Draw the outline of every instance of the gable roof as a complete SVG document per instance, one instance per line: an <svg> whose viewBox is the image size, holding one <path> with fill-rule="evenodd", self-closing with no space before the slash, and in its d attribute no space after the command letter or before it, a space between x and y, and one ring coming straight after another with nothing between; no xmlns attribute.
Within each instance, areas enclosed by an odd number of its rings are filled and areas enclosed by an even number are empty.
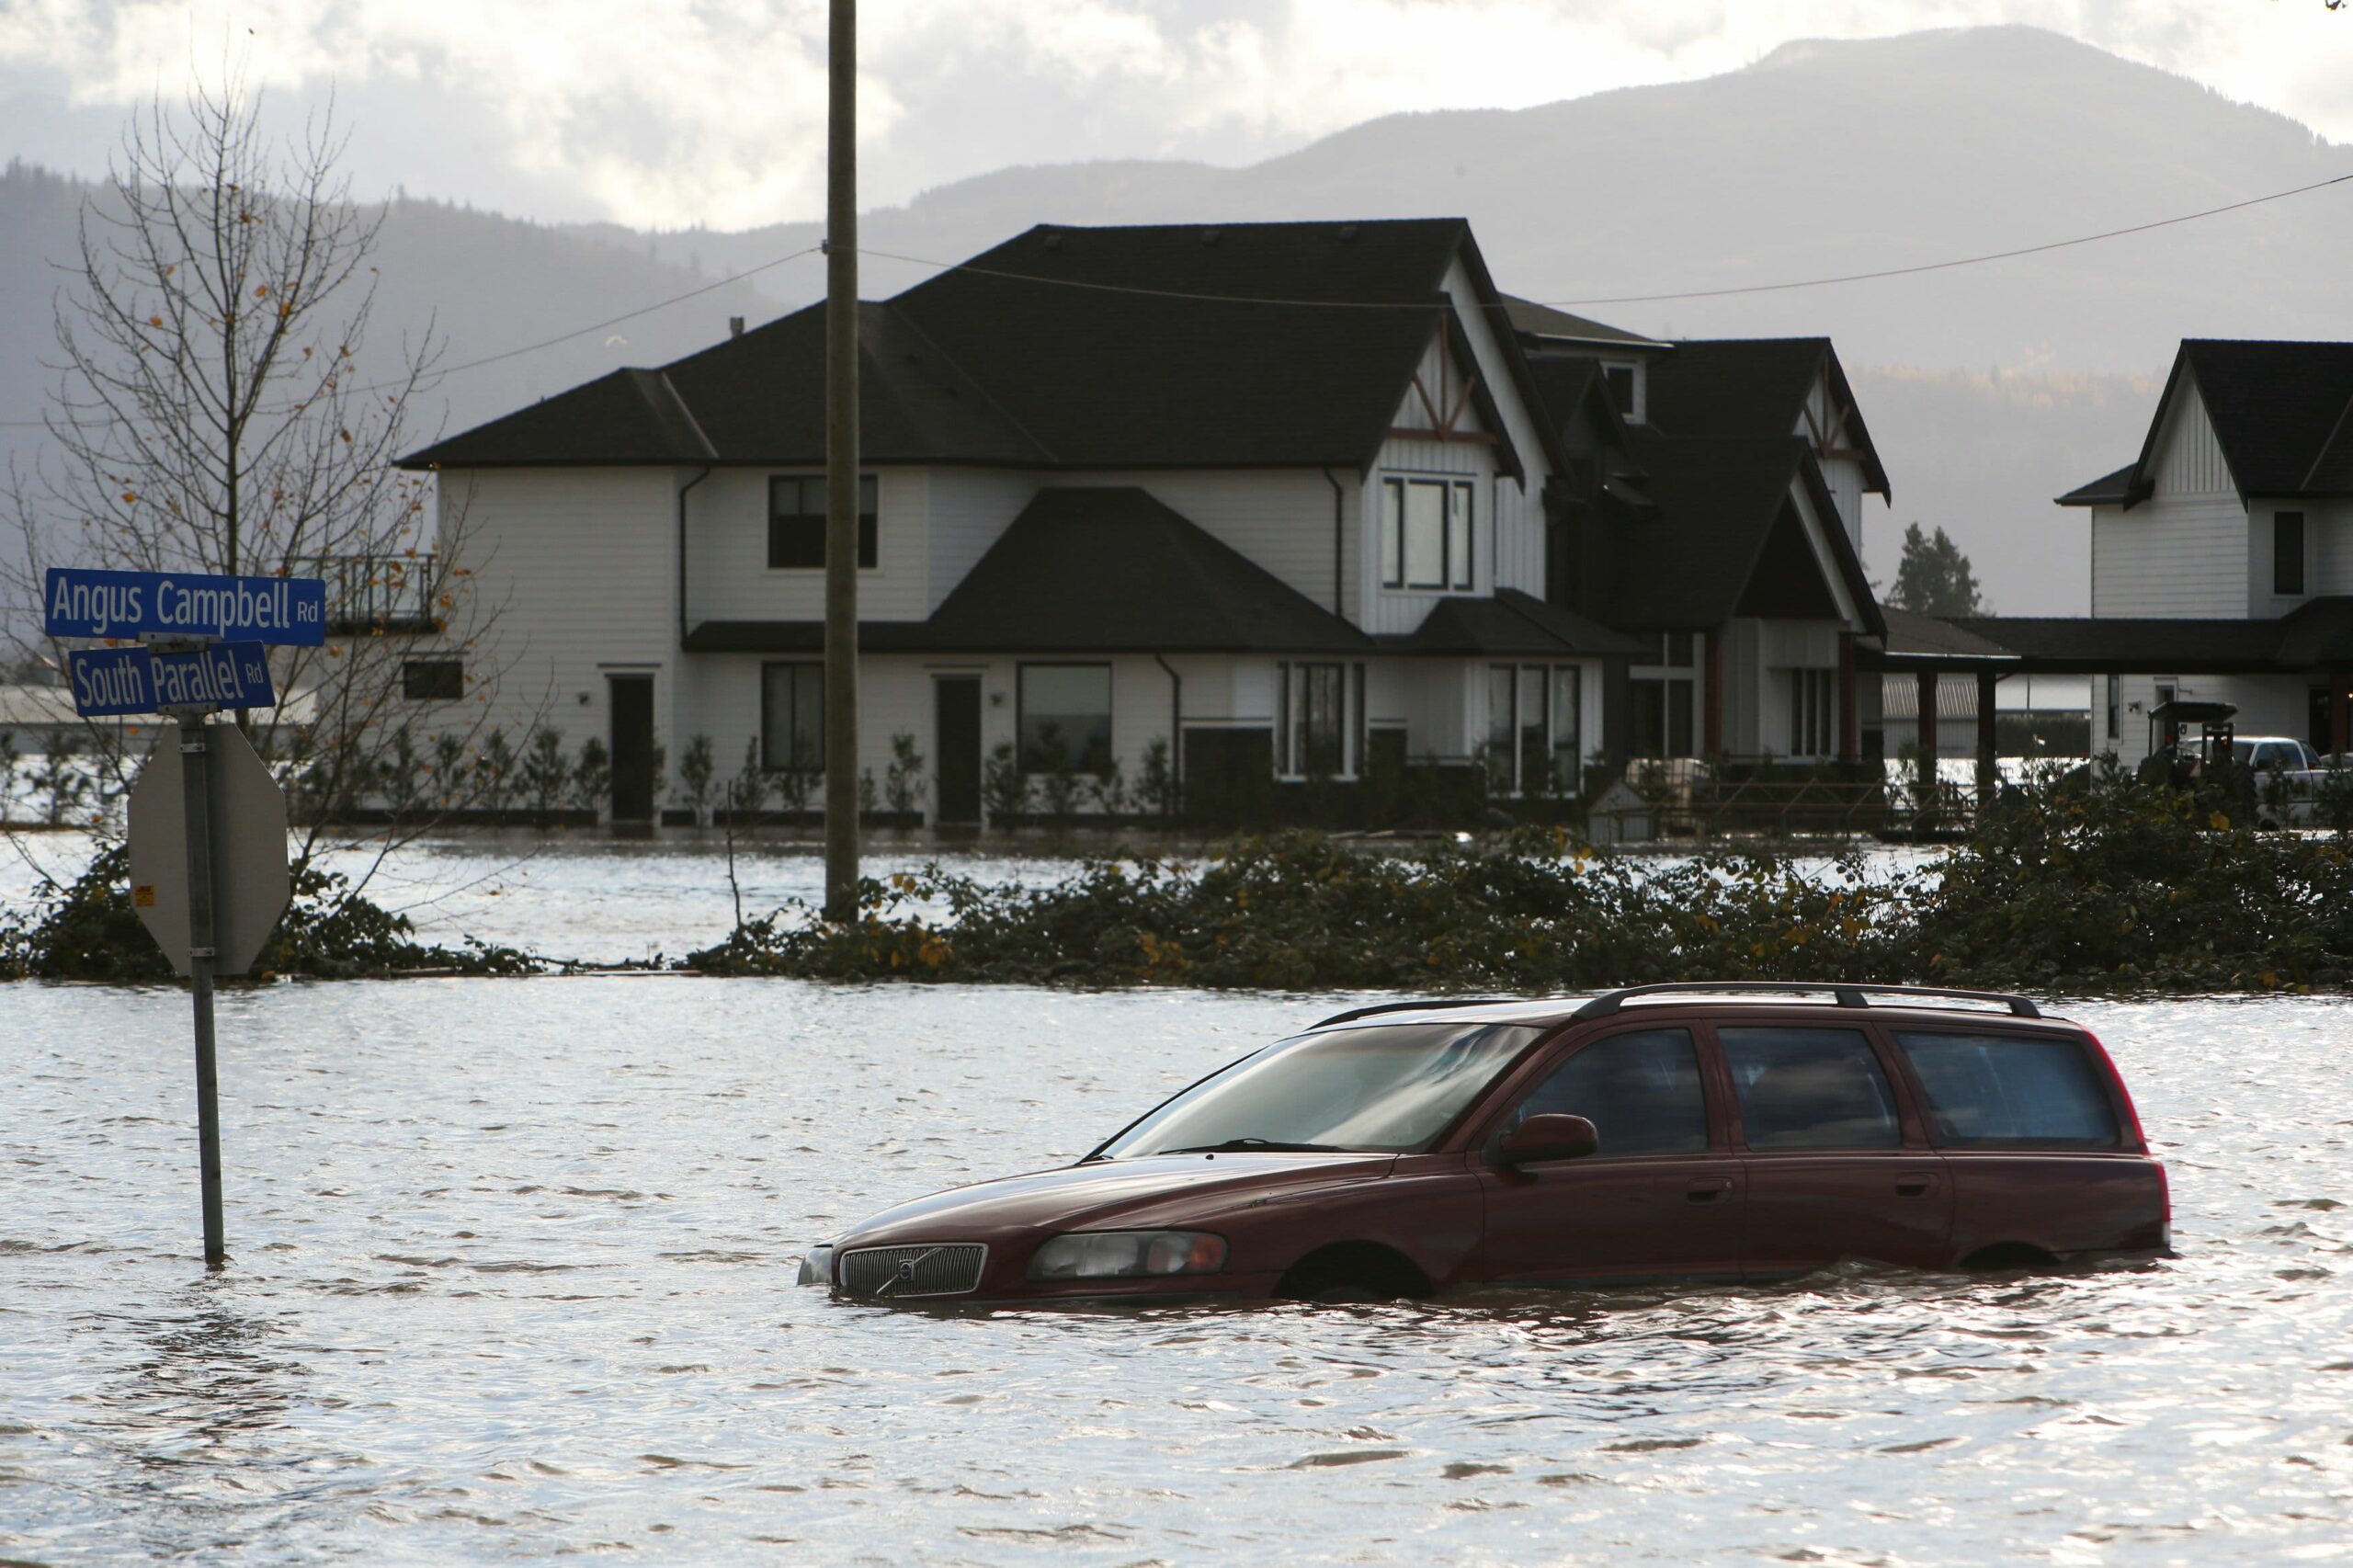
<svg viewBox="0 0 2353 1568"><path fill-rule="evenodd" d="M1385 641L1416 653L1437 654L1502 654L1549 657L1565 654L1636 656L1645 651L1645 644L1582 616L1517 589L1500 587L1492 597L1452 596L1438 600L1415 633Z"/></svg>
<svg viewBox="0 0 2353 1568"><path fill-rule="evenodd" d="M1613 347L1630 350L1664 350L1673 347L1667 342L1650 338L1535 301L1506 295L1501 301L1513 327L1524 335L1567 345L1589 346L1605 350Z"/></svg>
<svg viewBox="0 0 2353 1568"><path fill-rule="evenodd" d="M1176 653L1246 652L1271 653L1370 653L1374 640L1264 570L1138 487L1069 487L1040 490L926 621L862 623L860 646L875 652ZM822 621L704 621L684 642L688 652L806 652L823 647Z"/></svg>
<svg viewBox="0 0 2353 1568"><path fill-rule="evenodd" d="M1361 468L1377 453L1416 365L1441 322L1460 323L1442 285L1459 260L1503 347L1504 369L1531 409L1537 395L1466 222L1452 219L1086 228L1040 225L883 301L860 304L861 459L880 464L947 462L1069 469L1283 466ZM651 372L617 372L412 454L404 465L449 467L702 462L800 466L824 460L824 310L813 306ZM677 405L666 415L626 391L634 376L666 382ZM682 414L700 426L711 450L697 451L672 427Z"/></svg>
<svg viewBox="0 0 2353 1568"><path fill-rule="evenodd" d="M2135 505L2152 493L2157 446L2178 392L2186 386L2196 388L2242 500L2253 495L2324 496L2353 494L2353 342L2186 339L2182 340L2137 459L2124 469L2057 497L2062 506Z"/></svg>
<svg viewBox="0 0 2353 1568"><path fill-rule="evenodd" d="M1891 484L1829 338L1817 336L1771 339L1704 339L1677 341L1674 352L1653 362L1649 373L1647 421L1680 437L1718 437L1757 439L1790 436L1801 429L1808 397L1818 385L1826 384L1834 403L1847 410L1840 438L1863 466L1866 490L1892 498Z"/></svg>
<svg viewBox="0 0 2353 1568"><path fill-rule="evenodd" d="M1650 630L1710 630L1736 616L1759 613L1751 593L1785 567L1791 528L1803 528L1794 512L1793 489L1803 488L1842 585L1871 633L1883 631L1876 601L1807 442L1801 437L1690 437L1643 428L1638 432L1659 515L1608 528L1602 569L1587 606L1606 610L1611 624Z"/></svg>

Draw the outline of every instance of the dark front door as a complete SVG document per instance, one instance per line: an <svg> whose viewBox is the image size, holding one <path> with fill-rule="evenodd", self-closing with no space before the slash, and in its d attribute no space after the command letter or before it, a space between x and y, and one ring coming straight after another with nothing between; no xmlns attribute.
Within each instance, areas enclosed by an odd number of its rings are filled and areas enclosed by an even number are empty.
<svg viewBox="0 0 2353 1568"><path fill-rule="evenodd" d="M1864 1031L1855 1028L1723 1025L1716 1030L1740 1111L1746 1199L1744 1271L1755 1278L1796 1275L1850 1256L1922 1267L1947 1263L1954 1199L1945 1163L1915 1131L1907 1131L1885 1066Z"/></svg>
<svg viewBox="0 0 2353 1568"><path fill-rule="evenodd" d="M651 675L615 675L608 676L610 731L612 818L618 822L644 822L654 817L654 680Z"/></svg>
<svg viewBox="0 0 2353 1568"><path fill-rule="evenodd" d="M1599 1148L1592 1155L1508 1169L1481 1164L1486 1221L1476 1276L1493 1281L1618 1282L1654 1278L1734 1278L1740 1271L1742 1202L1740 1161L1726 1145L1709 1112L1692 1034L1684 1028L1638 1028L1599 1037L1555 1064L1489 1134L1490 1139L1531 1114L1562 1113L1584 1116L1596 1126Z"/></svg>
<svg viewBox="0 0 2353 1568"><path fill-rule="evenodd" d="M981 680L976 675L935 677L938 822L944 824L977 824L982 817Z"/></svg>

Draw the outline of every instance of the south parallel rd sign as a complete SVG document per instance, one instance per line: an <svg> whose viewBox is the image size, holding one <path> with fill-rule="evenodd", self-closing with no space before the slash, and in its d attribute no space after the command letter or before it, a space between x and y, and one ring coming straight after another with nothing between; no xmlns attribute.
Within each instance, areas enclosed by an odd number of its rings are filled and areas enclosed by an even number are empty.
<svg viewBox="0 0 2353 1568"><path fill-rule="evenodd" d="M43 595L45 631L50 636L130 640L151 635L308 646L323 645L325 633L325 588L323 580L266 576L225 576L51 567L46 574Z"/></svg>
<svg viewBox="0 0 2353 1568"><path fill-rule="evenodd" d="M176 708L247 709L272 707L277 701L264 643L247 641L215 644L188 652L153 652L143 645L68 651L69 681L78 714L88 719L158 712Z"/></svg>

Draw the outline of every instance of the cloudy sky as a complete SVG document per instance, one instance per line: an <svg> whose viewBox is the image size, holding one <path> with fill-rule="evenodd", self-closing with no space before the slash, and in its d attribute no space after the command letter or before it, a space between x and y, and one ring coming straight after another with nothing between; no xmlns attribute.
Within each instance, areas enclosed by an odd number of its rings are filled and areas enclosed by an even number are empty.
<svg viewBox="0 0 2353 1568"><path fill-rule="evenodd" d="M2010 22L2043 26L2296 117L2333 141L2353 141L2353 7L2331 14L2316 0L864 0L861 184L867 206L903 202L926 188L1006 165L1118 156L1247 163L1381 113L1435 108L1518 108L1620 86L1696 77L1742 66L1793 38L1870 36L1921 28ZM824 0L0 0L0 154L81 172L99 171L128 106L234 61L282 115L297 117L333 92L352 140L348 162L363 193L405 190L547 220L608 219L640 226L740 228L816 215L823 198Z"/></svg>

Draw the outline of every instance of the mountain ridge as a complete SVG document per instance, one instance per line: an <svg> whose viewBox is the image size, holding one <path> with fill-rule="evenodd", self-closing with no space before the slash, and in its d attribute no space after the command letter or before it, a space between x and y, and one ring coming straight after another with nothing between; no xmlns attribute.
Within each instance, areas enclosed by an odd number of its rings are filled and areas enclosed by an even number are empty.
<svg viewBox="0 0 2353 1568"><path fill-rule="evenodd" d="M1694 81L1621 88L1521 109L1437 109L1384 115L1247 166L1140 159L1008 167L941 186L861 216L864 295L881 299L932 273L884 252L950 266L1040 221L1068 224L1464 215L1505 290L1656 336L1831 335L1862 397L1901 503L1869 524L1866 551L1882 578L1904 521L1944 527L1972 553L1997 605L2019 612L2079 608L2088 585L2080 521L2049 498L2131 456L2149 409L2134 390L2163 370L2181 336L2353 337L2353 296L2335 280L2353 240L2353 184L2143 234L1995 263L1869 282L1665 301L1618 297L1767 285L1942 261L2165 219L2353 172L2353 149L2192 81L2037 28L1950 28L1866 40L1793 40L1743 68ZM437 319L459 364L624 313L816 244L817 224L644 233L611 224L536 223L428 201L395 200L388 213L379 329ZM763 319L819 297L823 270L813 256L584 337L449 379L446 427L460 429L622 365L656 366L720 339L729 314ZM70 253L70 208L53 180L13 168L0 178L0 422L39 415L53 256ZM20 458L38 439L15 431Z"/></svg>

